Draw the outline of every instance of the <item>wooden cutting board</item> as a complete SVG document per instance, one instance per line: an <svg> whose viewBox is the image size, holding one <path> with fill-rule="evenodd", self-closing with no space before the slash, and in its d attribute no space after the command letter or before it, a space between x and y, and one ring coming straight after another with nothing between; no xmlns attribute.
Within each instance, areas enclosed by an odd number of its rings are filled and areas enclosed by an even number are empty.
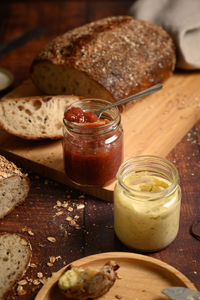
<svg viewBox="0 0 200 300"><path fill-rule="evenodd" d="M132 300L136 299L151 300L158 300L170 299L160 291L168 287L179 286L195 290L194 285L181 273L176 269L169 265L161 261L154 258L139 254L124 252L110 252L108 253L102 253L85 257L72 263L73 266L82 267L84 268L89 267L101 268L106 263L110 261L114 261L119 265L119 269L117 271L118 277L113 286L106 294L96 299L103 300L121 299ZM65 300L65 298L60 292L57 285L58 280L65 270L66 266L54 274L45 284L36 296L35 300Z"/></svg>
<svg viewBox="0 0 200 300"><path fill-rule="evenodd" d="M186 134L200 118L200 72L191 72L189 73L176 73L164 83L164 89L156 93L146 97L143 101L128 104L122 113L122 123L124 130L124 161L134 156L146 154L157 155L165 157ZM26 168L70 186L74 187L99 198L109 201L113 201L113 191L115 183L102 187L79 187L69 181L64 172L62 149L61 141L28 141L12 136L1 130L0 133L0 152L8 158L12 160L22 167ZM39 92L28 79L17 88L4 97L14 97L39 95Z"/></svg>

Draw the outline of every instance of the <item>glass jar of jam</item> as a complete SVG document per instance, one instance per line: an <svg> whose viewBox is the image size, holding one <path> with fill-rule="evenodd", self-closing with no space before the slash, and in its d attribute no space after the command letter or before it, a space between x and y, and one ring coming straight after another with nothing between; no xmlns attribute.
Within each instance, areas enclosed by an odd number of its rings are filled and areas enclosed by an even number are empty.
<svg viewBox="0 0 200 300"><path fill-rule="evenodd" d="M181 198L181 191L179 183L179 176L176 167L170 162L163 158L155 156L137 156L126 161L121 165L117 174L117 181L114 192L114 227L117 237L127 246L140 251L147 252L156 251L166 247L174 240L177 235L179 227L179 222Z"/></svg>
<svg viewBox="0 0 200 300"><path fill-rule="evenodd" d="M121 119L119 111L117 107L114 107L104 112L101 117L97 122L90 121L90 117L86 123L82 123L81 117L75 118L75 122L72 121L74 116L68 117L67 113L73 108L81 108L82 112L86 111L93 112L104 107L110 103L106 101L98 99L83 99L75 102L68 107L65 113L64 124L63 150L64 156L65 172L70 179L77 184L81 185L94 186L103 185L110 182L115 179L116 174L122 162L123 156L123 132L121 124Z"/></svg>

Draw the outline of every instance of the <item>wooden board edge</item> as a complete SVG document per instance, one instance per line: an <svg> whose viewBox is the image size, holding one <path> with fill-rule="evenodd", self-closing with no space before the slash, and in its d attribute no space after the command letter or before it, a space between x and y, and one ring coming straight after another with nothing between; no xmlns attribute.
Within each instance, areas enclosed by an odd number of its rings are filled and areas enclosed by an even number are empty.
<svg viewBox="0 0 200 300"><path fill-rule="evenodd" d="M80 186L73 183L65 176L64 177L63 173L49 167L41 165L35 162L23 157L19 156L16 154L12 152L8 151L6 151L0 148L0 154L4 156L9 160L13 162L19 167L25 169L30 169L34 172L40 174L40 175L59 182L73 188L77 189L81 192L83 192L90 195L102 200L109 202L113 202L113 191L105 188L105 189L101 187L94 187Z"/></svg>

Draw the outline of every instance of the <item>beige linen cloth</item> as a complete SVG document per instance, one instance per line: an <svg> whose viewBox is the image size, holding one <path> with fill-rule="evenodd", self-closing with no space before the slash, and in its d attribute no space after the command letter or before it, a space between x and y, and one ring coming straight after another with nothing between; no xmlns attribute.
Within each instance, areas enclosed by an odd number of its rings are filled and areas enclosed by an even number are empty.
<svg viewBox="0 0 200 300"><path fill-rule="evenodd" d="M131 7L129 13L131 15L136 19L145 20L158 25L162 27L170 34L173 39L176 46L177 54L177 67L184 69L191 70L200 69L200 0L137 0Z"/></svg>

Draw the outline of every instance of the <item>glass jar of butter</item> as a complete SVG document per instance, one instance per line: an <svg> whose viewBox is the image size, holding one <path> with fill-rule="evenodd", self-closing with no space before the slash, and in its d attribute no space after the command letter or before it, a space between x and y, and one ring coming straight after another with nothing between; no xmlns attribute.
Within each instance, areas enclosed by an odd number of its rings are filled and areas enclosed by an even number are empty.
<svg viewBox="0 0 200 300"><path fill-rule="evenodd" d="M143 252L150 252L160 250L166 247L176 238L179 227L180 208L181 200L181 191L179 183L179 177L177 169L172 163L165 159L160 157L147 155L143 156L134 157L124 162L120 167L117 174L117 182L114 191L114 227L117 237L127 246Z"/></svg>

